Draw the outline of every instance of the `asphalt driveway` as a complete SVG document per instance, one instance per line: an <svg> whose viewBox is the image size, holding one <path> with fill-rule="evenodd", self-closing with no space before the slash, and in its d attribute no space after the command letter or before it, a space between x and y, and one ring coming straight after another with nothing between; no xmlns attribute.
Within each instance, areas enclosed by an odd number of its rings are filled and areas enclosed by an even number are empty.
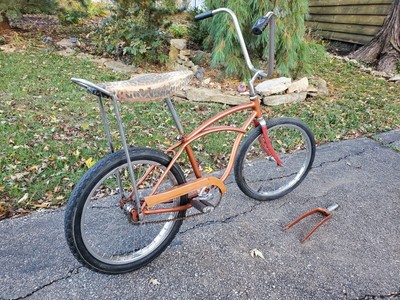
<svg viewBox="0 0 400 300"><path fill-rule="evenodd" d="M70 253L64 238L63 225L63 209L35 213L25 217L0 221L0 299L385 299L400 298L400 153L395 151L392 147L400 147L400 129L371 137L326 144L318 147L313 169L303 183L289 195L271 202L258 202L243 195L232 179L228 179L228 191L221 204L213 213L187 220L170 247L157 259L143 269L123 275L104 275L93 272L81 266ZM298 224L286 233L281 228L298 216L316 207L326 207L333 203L339 205L332 218L322 226L303 245L299 241L317 220L313 218ZM251 249L257 249L263 253L264 258L250 256Z"/></svg>

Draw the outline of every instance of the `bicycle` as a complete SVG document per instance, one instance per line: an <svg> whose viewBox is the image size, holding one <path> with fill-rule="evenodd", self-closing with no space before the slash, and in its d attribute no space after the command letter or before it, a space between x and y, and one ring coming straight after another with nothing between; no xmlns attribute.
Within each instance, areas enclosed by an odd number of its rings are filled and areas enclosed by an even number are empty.
<svg viewBox="0 0 400 300"><path fill-rule="evenodd" d="M252 30L254 34L260 34L270 24L268 73L254 67L249 57L236 15L230 9L220 8L195 16L197 21L222 13L228 13L233 20L246 63L254 75L249 82L249 103L228 108L203 123L189 134L185 134L170 96L187 84L193 73L183 71L158 74L143 74L126 81L97 84L78 78L70 79L97 97L105 128L110 153L95 164L79 181L72 191L65 211L65 234L70 249L79 262L95 271L113 274L132 271L144 266L160 255L173 240L185 218L213 211L227 189L224 183L233 168L235 179L240 189L248 196L261 201L277 199L289 193L301 183L311 168L315 154L315 142L312 132L303 121L292 118L264 119L254 85L255 79L268 77L272 74L274 57L274 16L271 11L258 20ZM179 134L179 140L165 152L150 148L128 147L117 101L150 101L161 98L165 100ZM215 132L232 132L237 134L226 169L220 177L202 175L190 144L202 137ZM122 142L122 150L114 151L107 116L103 106L103 98L111 99ZM216 125L221 119L241 111L250 111L248 118L240 127ZM196 178L188 180L177 161L184 151L187 155ZM186 217L188 209L197 211ZM249 131L251 123L255 128Z"/></svg>

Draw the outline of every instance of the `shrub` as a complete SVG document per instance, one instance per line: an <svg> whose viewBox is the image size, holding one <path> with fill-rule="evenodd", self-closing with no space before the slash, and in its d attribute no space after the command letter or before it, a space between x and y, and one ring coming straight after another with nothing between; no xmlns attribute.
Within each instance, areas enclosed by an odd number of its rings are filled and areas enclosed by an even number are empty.
<svg viewBox="0 0 400 300"><path fill-rule="evenodd" d="M268 32L256 37L251 34L251 27L262 14L272 10L276 16L276 45L275 49L276 57L276 69L280 75L296 77L300 73L308 73L309 69L309 47L304 39L305 31L304 19L308 11L308 0L290 1L259 1L255 0L243 1L235 0L231 1L226 5L226 1L222 0L206 0L206 4L209 9L214 9L219 7L228 6L237 14L250 55L254 58L259 61L256 65L267 58L268 48ZM211 63L212 67L222 67L225 71L226 75L248 78L250 73L244 63L236 34L232 23L229 16L225 14L214 16L211 20L203 21L202 25L209 33L209 37L205 40L205 45L211 48L213 52Z"/></svg>
<svg viewBox="0 0 400 300"><path fill-rule="evenodd" d="M162 22L170 12L170 10L162 6L156 4L156 0L147 1L117 0L112 16L98 29L94 42L100 52L104 51L117 57L123 57L129 62L133 62L137 64L142 64L148 62L154 63L157 62L165 63L167 59L168 46L167 23Z"/></svg>

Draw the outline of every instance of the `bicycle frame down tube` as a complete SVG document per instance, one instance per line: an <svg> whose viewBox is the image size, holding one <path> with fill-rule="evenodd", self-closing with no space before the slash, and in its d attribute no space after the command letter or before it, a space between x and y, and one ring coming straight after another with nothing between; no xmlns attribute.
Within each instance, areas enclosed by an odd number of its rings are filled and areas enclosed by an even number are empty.
<svg viewBox="0 0 400 300"><path fill-rule="evenodd" d="M202 124L185 137L183 137L183 140L169 148L166 152L170 152L179 147L179 149L175 154L170 163L154 187L150 195L153 195L158 189L161 183L164 179L184 150L190 149L190 143L207 134L219 131L231 131L238 132L238 135L234 143L229 163L227 169L221 178L222 182L226 179L232 168L234 161L233 155L235 156L240 143L240 141L247 129L255 118L259 118L261 115L260 104L259 100L254 100L249 103L236 106L219 113ZM250 108L253 112L244 124L242 128L238 128L223 126L216 126L215 130L209 129L210 126L225 117L240 111L248 110ZM201 178L201 173L194 158L193 153L188 153L189 159L191 155L194 162L190 161L195 174L197 171Z"/></svg>

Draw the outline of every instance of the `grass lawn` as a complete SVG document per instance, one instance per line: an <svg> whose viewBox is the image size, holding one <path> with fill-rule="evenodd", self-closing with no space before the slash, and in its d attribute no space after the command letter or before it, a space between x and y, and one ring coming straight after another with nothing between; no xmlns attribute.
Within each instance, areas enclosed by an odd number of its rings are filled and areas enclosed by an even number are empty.
<svg viewBox="0 0 400 300"><path fill-rule="evenodd" d="M118 74L85 60L74 57L64 57L40 48L29 48L25 52L9 53L0 52L0 219L14 215L42 208L57 207L65 203L74 185L92 164L107 153L107 146L96 99L69 81L70 77L80 77L96 82L126 79L130 76ZM362 72L350 64L323 56L320 52L315 52L314 74L328 81L329 95L310 99L300 103L265 109L266 114L270 117L286 115L297 117L308 123L315 135L318 144L377 133L400 127L400 85L390 83ZM122 113L128 133L128 142L133 145L166 148L173 143L177 134L163 101L122 105ZM219 134L200 141L193 146L200 155L202 168L206 171L220 168L228 155L232 136ZM176 103L184 126L188 131L226 106L218 104L202 104L180 101ZM225 121L230 124L243 119L244 115L240 114ZM112 121L112 136L117 137L117 125Z"/></svg>

